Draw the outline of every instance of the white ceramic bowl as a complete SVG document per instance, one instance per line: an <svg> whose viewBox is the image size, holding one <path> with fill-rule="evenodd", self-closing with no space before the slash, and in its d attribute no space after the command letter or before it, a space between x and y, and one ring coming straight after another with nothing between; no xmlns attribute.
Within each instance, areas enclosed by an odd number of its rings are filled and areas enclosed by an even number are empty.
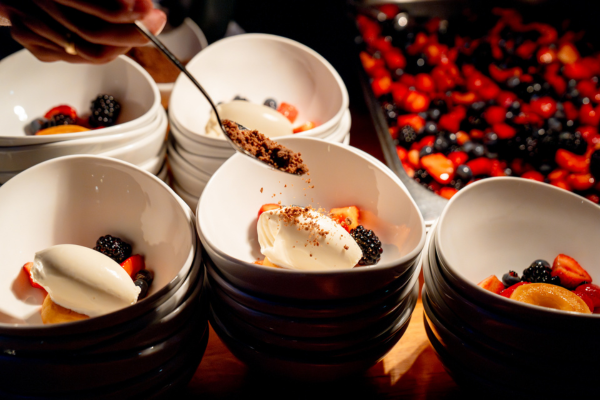
<svg viewBox="0 0 600 400"><path fill-rule="evenodd" d="M157 111L161 108L159 91L149 74L140 66L126 56L121 56L109 63L103 65L71 64L62 62L50 63L39 62L28 50L22 50L0 61L0 76L11 78L0 80L0 118L3 122L0 137L0 146L16 146L55 142L125 132L140 128L150 123L156 116ZM82 116L89 112L90 104L99 94L111 94L122 104L122 110L117 125L101 129L77 133L37 136L27 136L24 129L35 118L41 117L54 106L65 104L73 106Z"/></svg>
<svg viewBox="0 0 600 400"><path fill-rule="evenodd" d="M209 157L197 155L189 152L179 145L177 141L174 141L173 146L174 151L177 153L190 164L201 171L209 175L214 174L219 167L225 162L227 158Z"/></svg>
<svg viewBox="0 0 600 400"><path fill-rule="evenodd" d="M176 194L192 209L196 209L198 202L199 196L196 196L191 194L185 190L179 185L177 181L173 181L175 182L172 182L172 187Z"/></svg>
<svg viewBox="0 0 600 400"><path fill-rule="evenodd" d="M151 158L147 161L141 164L136 165L141 169L144 170L154 175L158 175L161 170L165 164L166 158L167 144L168 143L164 142L157 156Z"/></svg>
<svg viewBox="0 0 600 400"><path fill-rule="evenodd" d="M196 155L227 159L236 152L230 145L228 147L207 145L196 141L192 138L188 137L185 133L183 133L175 121L170 117L170 130L174 139L180 147L182 147L187 151Z"/></svg>
<svg viewBox="0 0 600 400"><path fill-rule="evenodd" d="M205 88L215 102L232 100L236 95L240 95L255 103L262 104L268 97L294 105L299 111L297 122L312 120L321 124L315 128L298 135L316 137L332 130L340 121L349 104L347 91L339 75L325 59L309 48L297 42L285 38L262 34L244 34L220 40L206 48L187 64L187 68ZM175 84L169 106L172 117L184 132L195 135L197 140L217 146L221 143L226 143L224 138L213 138L205 135L205 127L209 117L210 106L200 92L185 77L180 76ZM232 55L244 62L232 62Z"/></svg>
<svg viewBox="0 0 600 400"><path fill-rule="evenodd" d="M3 320L0 324L0 333L36 335L57 332L75 332L98 326L106 327L132 318L157 306L155 299L167 300L161 297L181 283L188 272L194 258L196 246L192 211L180 203L175 193L156 177L129 164L117 160L94 156L69 156L48 161L25 171L0 188L0 239L3 243L0 253L3 262L0 268L0 315ZM39 290L31 287L21 271L24 263L33 260L35 252L59 243L69 243L93 247L98 237L108 234L120 237L132 244L134 253L144 254L148 268L155 271L155 279L148 297L142 301L115 313L74 323L42 326L39 311L41 300Z"/></svg>
<svg viewBox="0 0 600 400"><path fill-rule="evenodd" d="M477 283L493 274L499 278L510 269L520 273L536 259L544 259L551 263L558 254L566 254L577 260L590 274L595 282L600 280L600 264L595 247L600 241L600 207L582 197L547 184L516 178L495 178L480 181L468 186L451 199L440 217L435 238L441 269L448 280L467 296L479 302L483 306L506 310L518 310L520 314L540 319L561 316L575 318L598 319L600 315L572 313L513 301L480 288Z"/></svg>
<svg viewBox="0 0 600 400"><path fill-rule="evenodd" d="M212 176L201 196L197 211L197 228L203 244L216 265L228 280L243 290L289 298L308 299L330 299L354 297L372 292L390 283L414 263L422 249L425 241L425 230L422 216L400 180L384 165L362 151L319 139L292 137L277 140L289 148L300 153L310 170L311 188L302 177L285 174L265 167L243 155L234 155ZM260 255L256 229L256 215L261 204L279 202L283 204L310 205L327 209L356 204L363 212L363 216L373 220L366 224L373 228L382 241L384 250L380 263L372 267L333 272L305 272L265 267L253 263Z"/></svg>

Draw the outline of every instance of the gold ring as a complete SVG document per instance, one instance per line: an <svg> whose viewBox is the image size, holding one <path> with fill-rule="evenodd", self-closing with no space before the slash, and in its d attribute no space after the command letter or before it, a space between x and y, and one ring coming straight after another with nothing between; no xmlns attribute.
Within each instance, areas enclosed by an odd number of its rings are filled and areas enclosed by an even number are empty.
<svg viewBox="0 0 600 400"><path fill-rule="evenodd" d="M64 47L65 52L70 55L77 55L78 53L75 47L75 43L71 40L71 34L69 31L66 36L67 41Z"/></svg>

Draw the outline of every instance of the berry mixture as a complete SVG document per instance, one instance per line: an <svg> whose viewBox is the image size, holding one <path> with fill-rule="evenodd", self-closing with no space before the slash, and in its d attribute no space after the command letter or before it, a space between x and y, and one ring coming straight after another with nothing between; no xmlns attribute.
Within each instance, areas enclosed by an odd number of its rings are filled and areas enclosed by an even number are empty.
<svg viewBox="0 0 600 400"><path fill-rule="evenodd" d="M453 22L434 18L423 20L410 16L394 5L386 4L377 9L377 18L367 12L357 14L356 20L361 36L361 62L370 80L371 88L387 120L390 134L395 142L398 156L407 174L428 189L448 199L465 185L482 178L501 176L516 176L548 183L577 193L596 203L600 201L600 138L598 127L600 120L600 54L593 52L578 28L566 22L559 27L523 18L516 10L494 8L491 15L472 16L467 14Z"/></svg>
<svg viewBox="0 0 600 400"><path fill-rule="evenodd" d="M600 313L600 286L591 283L593 279L586 270L573 258L560 253L553 262L552 267L547 261L539 259L534 261L529 267L524 270L521 277L514 270L504 274L501 282L494 274L478 284L482 288L505 297L531 304L549 307L563 310L590 313Z"/></svg>
<svg viewBox="0 0 600 400"><path fill-rule="evenodd" d="M80 132L107 127L115 125L121 110L121 105L112 95L100 94L96 99L92 100L90 107L91 114L87 117L83 117L79 116L74 108L68 105L61 105L54 107L47 112L43 118L37 118L30 123L26 128L28 134L33 135L47 135Z"/></svg>
<svg viewBox="0 0 600 400"><path fill-rule="evenodd" d="M267 98L263 103L263 105L267 106L277 111L283 115L293 124L296 122L298 115L298 111L296 107L288 103L284 102L278 103L275 99L271 98ZM293 130L293 133L298 133L306 131L314 128L318 126L318 123L309 120L300 125L296 125ZM247 99L237 94L232 100L237 100L248 101Z"/></svg>
<svg viewBox="0 0 600 400"><path fill-rule="evenodd" d="M349 206L347 207L332 208L329 213L319 210L321 214L325 215L338 224L352 237L362 252L362 256L358 261L355 267L371 266L376 264L380 261L383 250L381 241L372 230L366 228L359 224L360 220L360 209L356 206ZM258 219L265 212L279 209L283 209L281 205L271 203L262 205L258 212ZM260 265L280 268L271 262L267 257L254 263ZM299 226L298 229L312 229L310 222L305 226ZM303 210L313 210L309 207ZM295 208L303 209L300 206Z"/></svg>

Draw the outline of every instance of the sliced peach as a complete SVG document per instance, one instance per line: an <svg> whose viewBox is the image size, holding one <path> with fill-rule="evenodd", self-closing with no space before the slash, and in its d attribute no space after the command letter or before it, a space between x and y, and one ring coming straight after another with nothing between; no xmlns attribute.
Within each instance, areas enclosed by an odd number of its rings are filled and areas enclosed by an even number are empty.
<svg viewBox="0 0 600 400"><path fill-rule="evenodd" d="M42 320L44 324L50 324L70 322L77 321L90 318L87 315L81 314L69 309L63 307L56 303L52 301L51 296L47 295L42 305L41 312Z"/></svg>
<svg viewBox="0 0 600 400"><path fill-rule="evenodd" d="M503 284L495 275L491 275L491 276L487 278L478 284L478 286L482 287L482 288L497 294L500 294L505 288Z"/></svg>
<svg viewBox="0 0 600 400"><path fill-rule="evenodd" d="M545 283L532 283L526 285L520 286L516 288L510 298L511 299L529 304L566 311L571 311L583 313L591 313L590 309L584 300L569 290L559 286Z"/></svg>
<svg viewBox="0 0 600 400"><path fill-rule="evenodd" d="M73 133L89 131L89 129L78 125L61 125L57 126L51 127L37 131L36 135L47 135L60 134Z"/></svg>
<svg viewBox="0 0 600 400"><path fill-rule="evenodd" d="M348 232L358 227L359 223L360 211L358 207L354 206L350 206L346 207L334 208L330 210L330 217L334 220L341 224Z"/></svg>

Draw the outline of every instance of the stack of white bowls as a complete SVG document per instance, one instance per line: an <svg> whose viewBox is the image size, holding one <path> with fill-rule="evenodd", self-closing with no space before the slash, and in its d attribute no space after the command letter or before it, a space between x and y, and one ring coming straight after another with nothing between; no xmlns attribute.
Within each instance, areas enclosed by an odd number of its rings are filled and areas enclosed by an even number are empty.
<svg viewBox="0 0 600 400"><path fill-rule="evenodd" d="M94 65L40 62L24 49L0 61L0 76L7 78L0 80L0 118L3 122L0 134L0 184L4 183L22 171L44 161L57 157L76 154L90 154L106 156L129 162L155 175L166 177L165 158L168 121L165 111L161 106L158 88L148 73L131 59L122 56L107 64L98 66ZM111 94L122 104L121 114L116 125L110 127L82 132L39 136L27 135L27 128L31 121L44 116L47 111L58 105L70 105L82 116L90 113L90 103L100 94Z"/></svg>
<svg viewBox="0 0 600 400"><path fill-rule="evenodd" d="M240 154L234 155L213 175L202 194L197 210L197 228L204 248L208 255L206 260L211 291L211 307L210 318L213 328L235 356L250 366L292 379L323 381L365 371L385 355L398 341L405 331L418 298L418 278L421 268L420 257L425 241L424 222L415 204L398 178L384 165L366 153L350 147L313 138L290 137L279 140L287 147L301 153L310 170L310 184L303 178L271 170ZM374 266L337 271L303 271L268 267L252 263L261 256L257 233L257 213L262 204L279 202L285 205L299 205L329 208L356 205L360 207L367 228L372 228L384 244L381 262Z"/></svg>
<svg viewBox="0 0 600 400"><path fill-rule="evenodd" d="M263 34L245 34L223 39L210 45L188 63L187 68L204 87L215 103L229 102L239 95L253 103L262 104L267 99L274 99L279 103L284 102L294 105L299 111L297 123L310 120L319 123L317 127L293 136L321 138L328 141L349 144L351 119L348 107L349 103L347 90L338 73L324 58L306 46L286 38ZM205 129L212 108L200 92L182 73L175 84L169 106L169 120L171 125L172 141L169 145L169 161L174 180L173 188L194 209L198 199L210 177L235 152L225 138L206 135Z"/></svg>
<svg viewBox="0 0 600 400"><path fill-rule="evenodd" d="M73 399L155 398L186 384L197 368L207 344L208 291L203 289L205 276L193 213L167 185L156 177L125 162L97 156L69 156L48 161L27 170L0 188L0 323L0 398L50 398ZM99 237L107 234L117 236L132 244L134 254L143 254L147 269L154 271L154 279L147 297L130 306L112 313L75 322L47 325L41 323L40 310L46 292L31 286L22 266L33 259L36 252L57 244L76 244L92 248Z"/></svg>
<svg viewBox="0 0 600 400"><path fill-rule="evenodd" d="M477 283L494 274L500 279L511 269L520 273L536 259L545 259L551 263L559 253L567 254L577 260L591 275L595 284L600 280L600 266L597 248L600 238L600 207L574 194L546 184L518 178L494 178L469 185L452 198L430 235L423 259L425 286L423 292L426 331L433 346L442 362L457 382L478 395L492 393L499 398L572 398L578 396L594 396L600 392L597 361L600 356L600 315L576 313L528 304L506 298L479 287Z"/></svg>

